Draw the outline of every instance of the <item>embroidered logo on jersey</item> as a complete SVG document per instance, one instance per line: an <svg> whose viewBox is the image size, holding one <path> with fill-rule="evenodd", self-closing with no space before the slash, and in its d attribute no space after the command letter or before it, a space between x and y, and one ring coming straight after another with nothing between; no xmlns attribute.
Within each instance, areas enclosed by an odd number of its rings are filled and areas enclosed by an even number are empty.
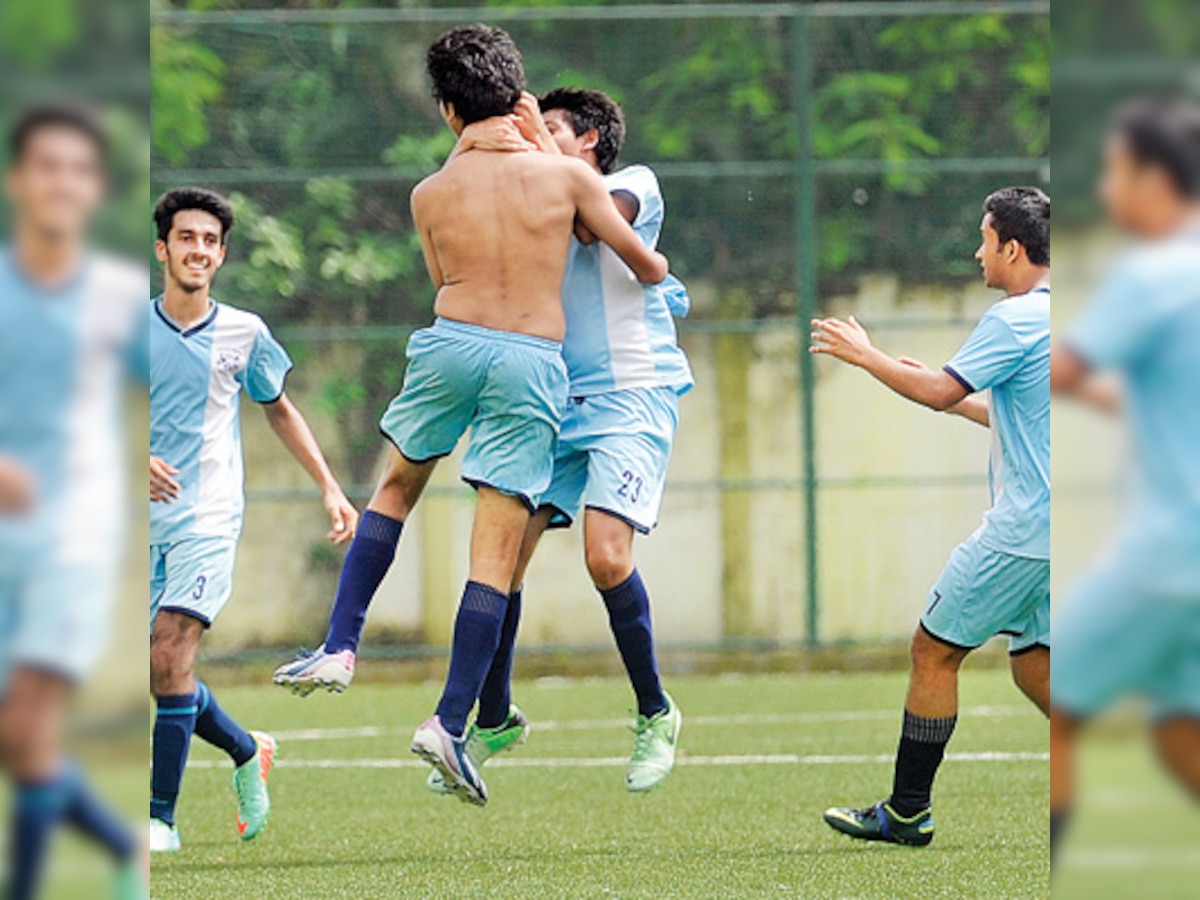
<svg viewBox="0 0 1200 900"><path fill-rule="evenodd" d="M216 359L216 366L220 371L228 373L235 373L241 370L244 366L245 361L243 355L239 352L235 350L220 350Z"/></svg>

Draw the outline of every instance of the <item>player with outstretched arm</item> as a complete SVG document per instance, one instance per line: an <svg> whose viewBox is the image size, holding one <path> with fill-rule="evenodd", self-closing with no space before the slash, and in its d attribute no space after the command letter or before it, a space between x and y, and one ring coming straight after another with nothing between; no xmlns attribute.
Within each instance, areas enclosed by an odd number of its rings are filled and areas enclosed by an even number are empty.
<svg viewBox="0 0 1200 900"><path fill-rule="evenodd" d="M865 329L852 319L815 319L811 350L862 368L901 396L936 410L955 412L992 429L990 479L993 503L977 531L955 549L930 594L912 642L912 667L890 797L863 809L831 808L824 815L831 828L857 839L926 846L934 837L931 789L958 717L958 670L968 654L996 635L1008 634L1014 682L1043 713L1048 713L1050 684L1050 508L1049 503L1050 199L1038 188L1017 187L998 190L985 200L977 258L988 286L1006 295L986 312L965 344L942 370L929 370L914 360L895 359L873 347ZM988 391L986 402L974 394Z"/></svg>

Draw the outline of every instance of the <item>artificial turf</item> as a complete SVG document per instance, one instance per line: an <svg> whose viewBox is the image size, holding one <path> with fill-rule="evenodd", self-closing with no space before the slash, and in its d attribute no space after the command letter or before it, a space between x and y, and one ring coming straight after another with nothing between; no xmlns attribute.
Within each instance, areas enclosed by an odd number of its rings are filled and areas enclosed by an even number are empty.
<svg viewBox="0 0 1200 900"><path fill-rule="evenodd" d="M412 731L435 706L439 686L356 684L344 695L298 699L273 686L227 688L218 692L223 705L248 726L277 734L281 761L271 777L271 824L257 840L244 844L236 838L228 762L196 740L179 807L183 852L153 859L154 898L763 897L1048 897L1047 726L1001 671L968 671L963 677L961 721L950 750L971 756L946 762L935 793L936 839L924 849L858 844L832 832L820 820L825 806L871 802L887 794L906 678L901 674L831 674L673 679L667 684L685 714L679 766L661 789L643 797L625 792L621 762L633 739L620 725L631 699L626 684L612 680L521 682L514 695L535 726L528 744L485 769L492 798L484 810L428 793L407 747Z"/></svg>

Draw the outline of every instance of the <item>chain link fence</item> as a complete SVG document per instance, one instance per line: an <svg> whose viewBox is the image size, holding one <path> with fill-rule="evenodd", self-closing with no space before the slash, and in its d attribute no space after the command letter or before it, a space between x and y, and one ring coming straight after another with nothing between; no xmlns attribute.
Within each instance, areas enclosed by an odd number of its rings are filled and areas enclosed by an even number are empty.
<svg viewBox="0 0 1200 900"><path fill-rule="evenodd" d="M630 131L622 162L650 164L661 177L668 210L661 245L693 295L695 309L679 330L697 373L697 387L685 400L660 528L637 546L663 644L702 647L880 641L906 636L950 547L974 528L987 504L985 431L907 405L857 373L807 354L808 321L816 312L855 313L885 348L942 364L994 297L980 285L974 260L980 201L999 185L1049 182L1049 4L1045 2L824 3L486 6L182 11L152 8L156 95L153 179L157 189L196 182L234 194L240 218L217 295L263 314L297 360L290 390L311 418L338 471L360 500L368 496L383 448L376 420L403 377L405 336L431 318L432 297L408 217L408 192L453 146L424 84L424 48L453 24L481 20L507 28L523 51L532 91L566 84L605 89L623 103ZM315 495L252 410L245 411L250 501L234 597L212 644L231 649L318 639L341 559L321 542L324 527ZM370 645L394 649L443 643L464 574L472 495L457 483L451 458L413 519L369 620ZM529 574L525 644L582 647L607 641L603 612L585 576L578 534L548 536Z"/></svg>

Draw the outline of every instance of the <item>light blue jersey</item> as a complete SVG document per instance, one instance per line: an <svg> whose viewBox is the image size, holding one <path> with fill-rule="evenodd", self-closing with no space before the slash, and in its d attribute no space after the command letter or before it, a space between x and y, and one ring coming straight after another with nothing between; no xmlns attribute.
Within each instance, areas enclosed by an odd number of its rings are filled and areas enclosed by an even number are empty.
<svg viewBox="0 0 1200 900"><path fill-rule="evenodd" d="M989 389L989 410L992 445L989 474L993 504L978 533L979 540L988 548L1020 557L1050 559L1050 418L1049 411L1050 289L1042 287L1027 294L1009 297L992 306L945 369L972 393Z"/></svg>
<svg viewBox="0 0 1200 900"><path fill-rule="evenodd" d="M192 537L237 537L240 533L244 506L243 463L238 400L243 390L254 402L271 403L282 395L291 360L258 316L214 301L210 314L201 323L182 331L166 314L160 297L154 301L150 335L150 453L179 469L180 496L171 503L151 503L150 544L174 543Z"/></svg>
<svg viewBox="0 0 1200 900"><path fill-rule="evenodd" d="M1192 230L1134 252L1116 266L1099 293L1068 333L1066 344L1093 368L1119 370L1124 377L1124 400L1131 425L1135 464L1134 503L1115 546L1076 584L1055 627L1057 638L1051 689L1054 704L1081 718L1099 713L1129 691L1149 695L1153 717L1200 716L1200 406L1196 392L1200 376L1200 235Z"/></svg>
<svg viewBox="0 0 1200 900"><path fill-rule="evenodd" d="M695 384L686 356L678 346L674 315L686 315L688 306L686 291L673 277L659 285L643 286L614 252L604 244L585 245L572 238L562 290L566 322L563 356L570 373L570 396L579 397L633 388L669 388L681 395ZM626 192L638 200L638 214L631 225L647 248L656 248L664 218L664 201L655 173L645 166L632 166L604 177L609 193Z"/></svg>
<svg viewBox="0 0 1200 900"><path fill-rule="evenodd" d="M131 266L95 255L88 258L73 281L55 290L46 291L27 281L7 248L0 249L0 393L0 454L14 459L32 472L37 498L37 521L0 522L0 544L49 543L74 557L110 543L95 540L99 528L117 535L124 528L116 511L124 509L124 487L119 475L125 471L121 409L127 374L145 381L147 365L144 350L147 274Z"/></svg>
<svg viewBox="0 0 1200 900"><path fill-rule="evenodd" d="M1162 578L1177 577L1183 586L1200 584L1200 401L1196 398L1200 379L1200 231L1191 231L1133 253L1114 269L1101 291L1069 333L1067 344L1095 369L1118 369L1124 374L1126 405L1132 428L1135 463L1135 499L1126 523L1125 541L1137 546L1129 550Z"/></svg>
<svg viewBox="0 0 1200 900"><path fill-rule="evenodd" d="M127 468L121 411L129 374L142 381L147 376L146 343L148 274L143 270L93 254L69 283L50 291L34 285L22 274L9 249L0 249L0 455L23 466L33 478L36 506L33 513L0 517L0 687L13 666L31 665L77 679L85 675L103 652L110 620L125 527L126 489L123 474Z"/></svg>

